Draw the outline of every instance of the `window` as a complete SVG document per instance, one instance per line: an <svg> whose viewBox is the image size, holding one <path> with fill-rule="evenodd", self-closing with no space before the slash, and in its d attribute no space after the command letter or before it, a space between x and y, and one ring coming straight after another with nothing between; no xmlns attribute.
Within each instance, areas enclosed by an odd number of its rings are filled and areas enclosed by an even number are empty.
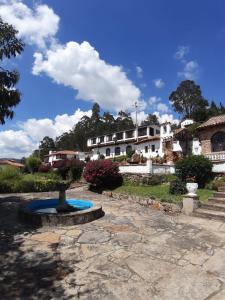
<svg viewBox="0 0 225 300"><path fill-rule="evenodd" d="M155 152L155 145L151 145L151 151L154 152Z"/></svg>
<svg viewBox="0 0 225 300"><path fill-rule="evenodd" d="M150 136L154 136L154 128L150 127Z"/></svg>
<svg viewBox="0 0 225 300"><path fill-rule="evenodd" d="M145 146L145 153L148 153L148 146Z"/></svg>
<svg viewBox="0 0 225 300"><path fill-rule="evenodd" d="M104 136L101 136L100 139L100 143L104 143Z"/></svg>
<svg viewBox="0 0 225 300"><path fill-rule="evenodd" d="M107 148L106 151L106 156L110 156L111 151L110 148Z"/></svg>
<svg viewBox="0 0 225 300"><path fill-rule="evenodd" d="M160 134L160 130L158 129L156 129L156 134Z"/></svg>
<svg viewBox="0 0 225 300"><path fill-rule="evenodd" d="M133 138L134 136L134 131L132 130L128 131L126 131L126 138Z"/></svg>
<svg viewBox="0 0 225 300"><path fill-rule="evenodd" d="M120 132L116 134L117 141L118 140L122 140L123 138L123 132Z"/></svg>
<svg viewBox="0 0 225 300"><path fill-rule="evenodd" d="M90 141L92 141L92 144L96 144L96 138L94 138Z"/></svg>
<svg viewBox="0 0 225 300"><path fill-rule="evenodd" d="M138 136L143 136L147 135L147 127L141 127L143 128L139 128L138 131Z"/></svg>
<svg viewBox="0 0 225 300"><path fill-rule="evenodd" d="M163 126L163 132L166 133L167 133L167 126Z"/></svg>
<svg viewBox="0 0 225 300"><path fill-rule="evenodd" d="M211 139L211 150L212 152L216 152L225 151L225 132L218 132L214 134Z"/></svg>
<svg viewBox="0 0 225 300"><path fill-rule="evenodd" d="M109 142L112 141L113 136L112 135L108 135L107 138L108 143Z"/></svg>
<svg viewBox="0 0 225 300"><path fill-rule="evenodd" d="M132 151L132 147L133 146L129 145L126 147L126 154L127 154Z"/></svg>
<svg viewBox="0 0 225 300"><path fill-rule="evenodd" d="M116 147L115 150L115 154L116 156L120 155L120 150L121 152L120 147Z"/></svg>

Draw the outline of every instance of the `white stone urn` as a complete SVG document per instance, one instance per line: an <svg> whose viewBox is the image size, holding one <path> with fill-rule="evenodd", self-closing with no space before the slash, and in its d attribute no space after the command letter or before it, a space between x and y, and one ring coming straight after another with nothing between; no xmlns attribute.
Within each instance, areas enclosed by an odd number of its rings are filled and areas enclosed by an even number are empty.
<svg viewBox="0 0 225 300"><path fill-rule="evenodd" d="M198 183L192 182L188 182L187 184L186 182L186 186L188 193L189 196L196 196L196 192L198 188Z"/></svg>

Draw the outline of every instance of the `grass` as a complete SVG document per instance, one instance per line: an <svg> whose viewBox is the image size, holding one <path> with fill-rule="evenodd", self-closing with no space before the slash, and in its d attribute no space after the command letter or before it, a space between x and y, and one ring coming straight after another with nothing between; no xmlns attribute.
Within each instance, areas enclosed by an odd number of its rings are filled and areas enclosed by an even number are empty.
<svg viewBox="0 0 225 300"><path fill-rule="evenodd" d="M147 197L152 197L158 200L166 202L170 202L177 203L181 201L183 197L182 195L173 195L169 193L169 185L165 184L150 186L138 186L126 184L123 185L115 189L114 192L129 194L133 194L138 196ZM212 190L204 189L198 189L197 193L200 199L200 201L207 201L208 198L212 196L213 192Z"/></svg>

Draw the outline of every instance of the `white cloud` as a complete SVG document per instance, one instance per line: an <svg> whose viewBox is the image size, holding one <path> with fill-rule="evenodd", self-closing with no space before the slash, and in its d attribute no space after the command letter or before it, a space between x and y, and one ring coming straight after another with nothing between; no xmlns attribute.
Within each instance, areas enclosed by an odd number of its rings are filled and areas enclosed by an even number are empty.
<svg viewBox="0 0 225 300"><path fill-rule="evenodd" d="M185 60L186 55L189 53L190 48L187 46L179 46L174 56L175 58L176 59L181 61Z"/></svg>
<svg viewBox="0 0 225 300"><path fill-rule="evenodd" d="M29 119L25 122L21 122L18 124L19 130L14 130L0 131L0 149L1 157L12 157L19 158L30 155L38 146L39 141L43 139L46 135L47 136L54 138L72 129L74 126L84 115L91 116L91 110L87 111L82 111L78 109L71 115L65 114L61 115L57 115L53 120L48 118L44 119Z"/></svg>
<svg viewBox="0 0 225 300"><path fill-rule="evenodd" d="M160 78L153 80L153 81L156 88L160 88L164 87L165 83L161 78Z"/></svg>
<svg viewBox="0 0 225 300"><path fill-rule="evenodd" d="M120 66L113 66L107 63L99 57L99 53L87 42L82 42L81 44L74 42L69 42L65 45L59 45L54 49L47 51L46 55L39 53L34 53L35 60L33 68L33 74L37 75L43 73L47 75L57 83L70 87L78 91L76 98L99 103L101 107L111 110L116 111L129 109L133 106L135 101L141 102L139 100L141 94L139 89L127 78L126 74Z"/></svg>
<svg viewBox="0 0 225 300"><path fill-rule="evenodd" d="M138 79L139 78L143 78L143 70L140 66L136 66L136 71Z"/></svg>
<svg viewBox="0 0 225 300"><path fill-rule="evenodd" d="M154 105L161 101L161 98L156 96L152 96L148 98L150 99L148 101L149 105L153 106Z"/></svg>
<svg viewBox="0 0 225 300"><path fill-rule="evenodd" d="M53 43L54 37L58 30L59 24L59 17L55 14L53 10L46 5L35 5L33 10L31 9L19 0L10 0L6 1L4 0L0 0L0 15L3 20L15 26L19 32L19 36L24 39L25 42L31 45L36 45L39 47L44 48L47 42Z"/></svg>
<svg viewBox="0 0 225 300"><path fill-rule="evenodd" d="M0 134L0 149L1 157L11 157L20 158L28 155L34 150L37 145L23 130L16 130L18 131L11 130L7 130L5 131L1 131Z"/></svg>
<svg viewBox="0 0 225 300"><path fill-rule="evenodd" d="M167 113L169 110L168 106L166 104L162 103L158 103L157 106L157 110L163 113Z"/></svg>
<svg viewBox="0 0 225 300"><path fill-rule="evenodd" d="M144 111L139 111L137 114L137 119L139 126L143 120L144 121L147 117L149 115ZM134 123L136 123L136 114L137 113L133 112L131 114L132 120L133 118Z"/></svg>
<svg viewBox="0 0 225 300"><path fill-rule="evenodd" d="M183 71L179 72L178 71L178 76L183 77L186 79L196 79L198 77L199 71L199 64L195 61L191 60L193 61L187 61L189 62L185 63Z"/></svg>
<svg viewBox="0 0 225 300"><path fill-rule="evenodd" d="M160 115L160 113L156 111L157 112L152 113L157 116L160 123L170 122L172 123L179 124L179 120L174 118L175 117L171 114L164 114Z"/></svg>
<svg viewBox="0 0 225 300"><path fill-rule="evenodd" d="M138 87L136 87L132 81L128 79L127 75L121 66L113 66L101 59L99 54L89 43L85 41L79 44L73 40L64 45L60 44L55 37L59 27L59 17L48 5L36 4L32 10L20 0L0 0L0 14L4 20L14 25L19 30L19 35L28 43L40 47L40 49L34 53L33 75L38 75L42 73L50 77L55 82L74 89L77 93L76 98L93 102L97 102L104 108L115 111L130 109L135 101L144 102L140 100L141 93ZM140 76L144 71L138 65L137 70Z"/></svg>

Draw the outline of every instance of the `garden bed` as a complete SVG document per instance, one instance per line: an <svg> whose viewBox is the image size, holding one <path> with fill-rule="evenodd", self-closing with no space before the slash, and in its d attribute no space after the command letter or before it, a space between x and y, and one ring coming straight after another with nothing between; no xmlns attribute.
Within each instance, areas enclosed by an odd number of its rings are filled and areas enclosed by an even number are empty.
<svg viewBox="0 0 225 300"><path fill-rule="evenodd" d="M113 192L131 195L135 195L141 197L151 197L151 198L162 202L177 203L181 202L183 197L183 195L173 195L169 193L169 185L165 184L150 186L142 185L144 186L138 186L127 184L125 184L113 190ZM198 189L197 193L199 197L200 201L204 202L208 200L213 194L213 190L203 189Z"/></svg>

